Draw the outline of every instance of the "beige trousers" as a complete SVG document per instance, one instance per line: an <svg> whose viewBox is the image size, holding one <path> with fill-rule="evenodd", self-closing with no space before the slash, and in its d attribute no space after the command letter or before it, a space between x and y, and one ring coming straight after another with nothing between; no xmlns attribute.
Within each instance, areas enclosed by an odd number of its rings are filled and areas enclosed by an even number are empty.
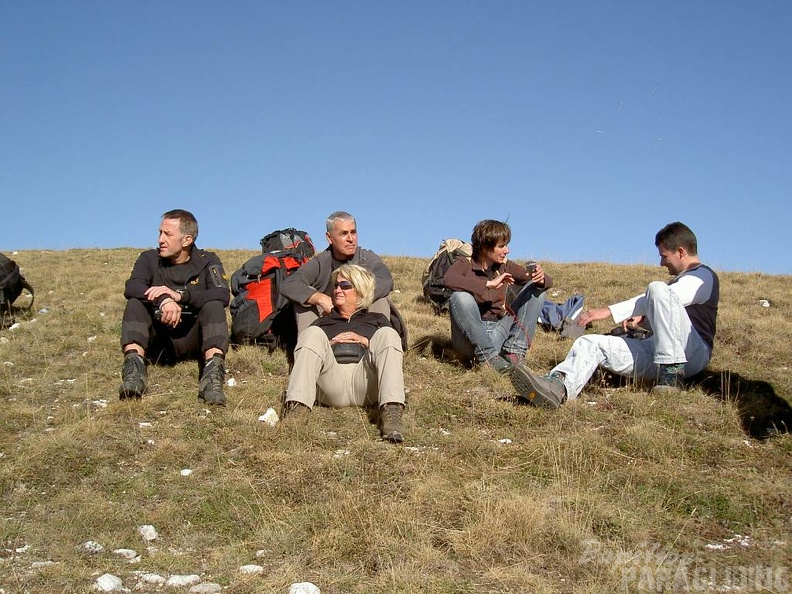
<svg viewBox="0 0 792 594"><path fill-rule="evenodd" d="M403 372L403 354L400 337L396 331L389 327L379 329L370 340L368 353L359 363L341 364L336 362L329 340L320 327L308 327L300 334L294 355L294 364L289 380L285 401L297 401L311 408L316 403L338 408L352 406L381 406L387 403L405 403Z"/></svg>

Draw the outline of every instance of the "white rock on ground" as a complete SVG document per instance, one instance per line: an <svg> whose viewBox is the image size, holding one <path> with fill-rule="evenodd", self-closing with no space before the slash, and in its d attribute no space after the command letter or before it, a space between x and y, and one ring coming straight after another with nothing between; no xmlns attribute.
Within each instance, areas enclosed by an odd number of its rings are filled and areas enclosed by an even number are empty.
<svg viewBox="0 0 792 594"><path fill-rule="evenodd" d="M302 582L300 583L295 583L291 584L289 590L289 594L320 594L320 590L317 586L310 582Z"/></svg>
<svg viewBox="0 0 792 594"><path fill-rule="evenodd" d="M190 586L199 583L201 580L200 576L193 574L189 575L173 575L168 578L165 585L172 587L179 587Z"/></svg>
<svg viewBox="0 0 792 594"><path fill-rule="evenodd" d="M159 586L163 585L166 581L164 577L154 573L141 573L138 578L140 583L147 584L145 585Z"/></svg>
<svg viewBox="0 0 792 594"><path fill-rule="evenodd" d="M95 541L90 540L80 544L75 547L78 553L93 555L102 553L104 549L103 545Z"/></svg>
<svg viewBox="0 0 792 594"><path fill-rule="evenodd" d="M254 564L248 564L240 567L239 569L240 573L249 574L258 574L263 573L264 569L262 566Z"/></svg>
<svg viewBox="0 0 792 594"><path fill-rule="evenodd" d="M189 593L194 594L216 594L222 592L222 587L220 584L209 582L206 582L193 586L188 590Z"/></svg>
<svg viewBox="0 0 792 594"><path fill-rule="evenodd" d="M279 418L274 408L270 407L258 418L259 421L265 423L270 426L274 427L279 420Z"/></svg>
<svg viewBox="0 0 792 594"><path fill-rule="evenodd" d="M137 551L130 549L121 548L111 551L116 555L121 557L127 560L133 560L138 557Z"/></svg>
<svg viewBox="0 0 792 594"><path fill-rule="evenodd" d="M143 539L148 542L155 540L159 537L154 526L150 525L141 525L138 529Z"/></svg>
<svg viewBox="0 0 792 594"><path fill-rule="evenodd" d="M123 583L120 577L107 573L97 578L95 585L95 589L101 592L109 592L120 591L123 587Z"/></svg>

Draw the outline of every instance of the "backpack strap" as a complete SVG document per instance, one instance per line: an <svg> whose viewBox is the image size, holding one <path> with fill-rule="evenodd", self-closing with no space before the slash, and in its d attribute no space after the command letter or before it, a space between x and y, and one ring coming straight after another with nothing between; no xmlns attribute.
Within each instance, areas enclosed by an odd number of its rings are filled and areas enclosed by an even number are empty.
<svg viewBox="0 0 792 594"><path fill-rule="evenodd" d="M35 299L35 295L33 287L23 278L21 280L21 286L28 291L31 295L31 299L30 303L27 308L27 312L31 310Z"/></svg>

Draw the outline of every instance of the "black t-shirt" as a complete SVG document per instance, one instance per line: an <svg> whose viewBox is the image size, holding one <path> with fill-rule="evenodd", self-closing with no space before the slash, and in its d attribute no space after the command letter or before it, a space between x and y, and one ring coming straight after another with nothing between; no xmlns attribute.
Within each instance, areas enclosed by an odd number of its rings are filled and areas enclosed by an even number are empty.
<svg viewBox="0 0 792 594"><path fill-rule="evenodd" d="M349 331L354 332L371 340L375 332L383 327L391 327L388 319L382 314L370 312L367 310L358 310L348 319L345 318L334 308L329 315L323 316L317 319L312 325L320 327L326 334L330 340L340 333Z"/></svg>

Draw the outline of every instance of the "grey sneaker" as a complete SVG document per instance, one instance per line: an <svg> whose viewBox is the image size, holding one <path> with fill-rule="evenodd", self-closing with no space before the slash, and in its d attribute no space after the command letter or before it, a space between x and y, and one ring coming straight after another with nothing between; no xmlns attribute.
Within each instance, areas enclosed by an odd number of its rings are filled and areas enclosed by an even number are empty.
<svg viewBox="0 0 792 594"><path fill-rule="evenodd" d="M650 392L656 394L671 394L683 390L684 364L660 364L659 368L658 383L652 388Z"/></svg>
<svg viewBox="0 0 792 594"><path fill-rule="evenodd" d="M122 371L122 383L119 389L119 396L121 399L134 398L141 398L147 387L147 374L146 363L143 357L134 351L125 353Z"/></svg>
<svg viewBox="0 0 792 594"><path fill-rule="evenodd" d="M381 438L386 441L397 443L403 442L403 437L402 414L404 406L398 403L388 403L380 406L380 428Z"/></svg>
<svg viewBox="0 0 792 594"><path fill-rule="evenodd" d="M532 374L525 365L520 365L514 368L511 377L512 384L517 391L519 398L526 400L534 406L556 409L566 401L567 397L565 385L558 375L548 375L543 377Z"/></svg>
<svg viewBox="0 0 792 594"><path fill-rule="evenodd" d="M484 366L492 369L501 374L509 374L512 370L514 366L512 362L500 356L496 356L484 362Z"/></svg>
<svg viewBox="0 0 792 594"><path fill-rule="evenodd" d="M224 359L216 354L210 359L204 365L199 383L199 398L208 404L213 405L225 405L226 400L223 389L225 371L224 366Z"/></svg>

